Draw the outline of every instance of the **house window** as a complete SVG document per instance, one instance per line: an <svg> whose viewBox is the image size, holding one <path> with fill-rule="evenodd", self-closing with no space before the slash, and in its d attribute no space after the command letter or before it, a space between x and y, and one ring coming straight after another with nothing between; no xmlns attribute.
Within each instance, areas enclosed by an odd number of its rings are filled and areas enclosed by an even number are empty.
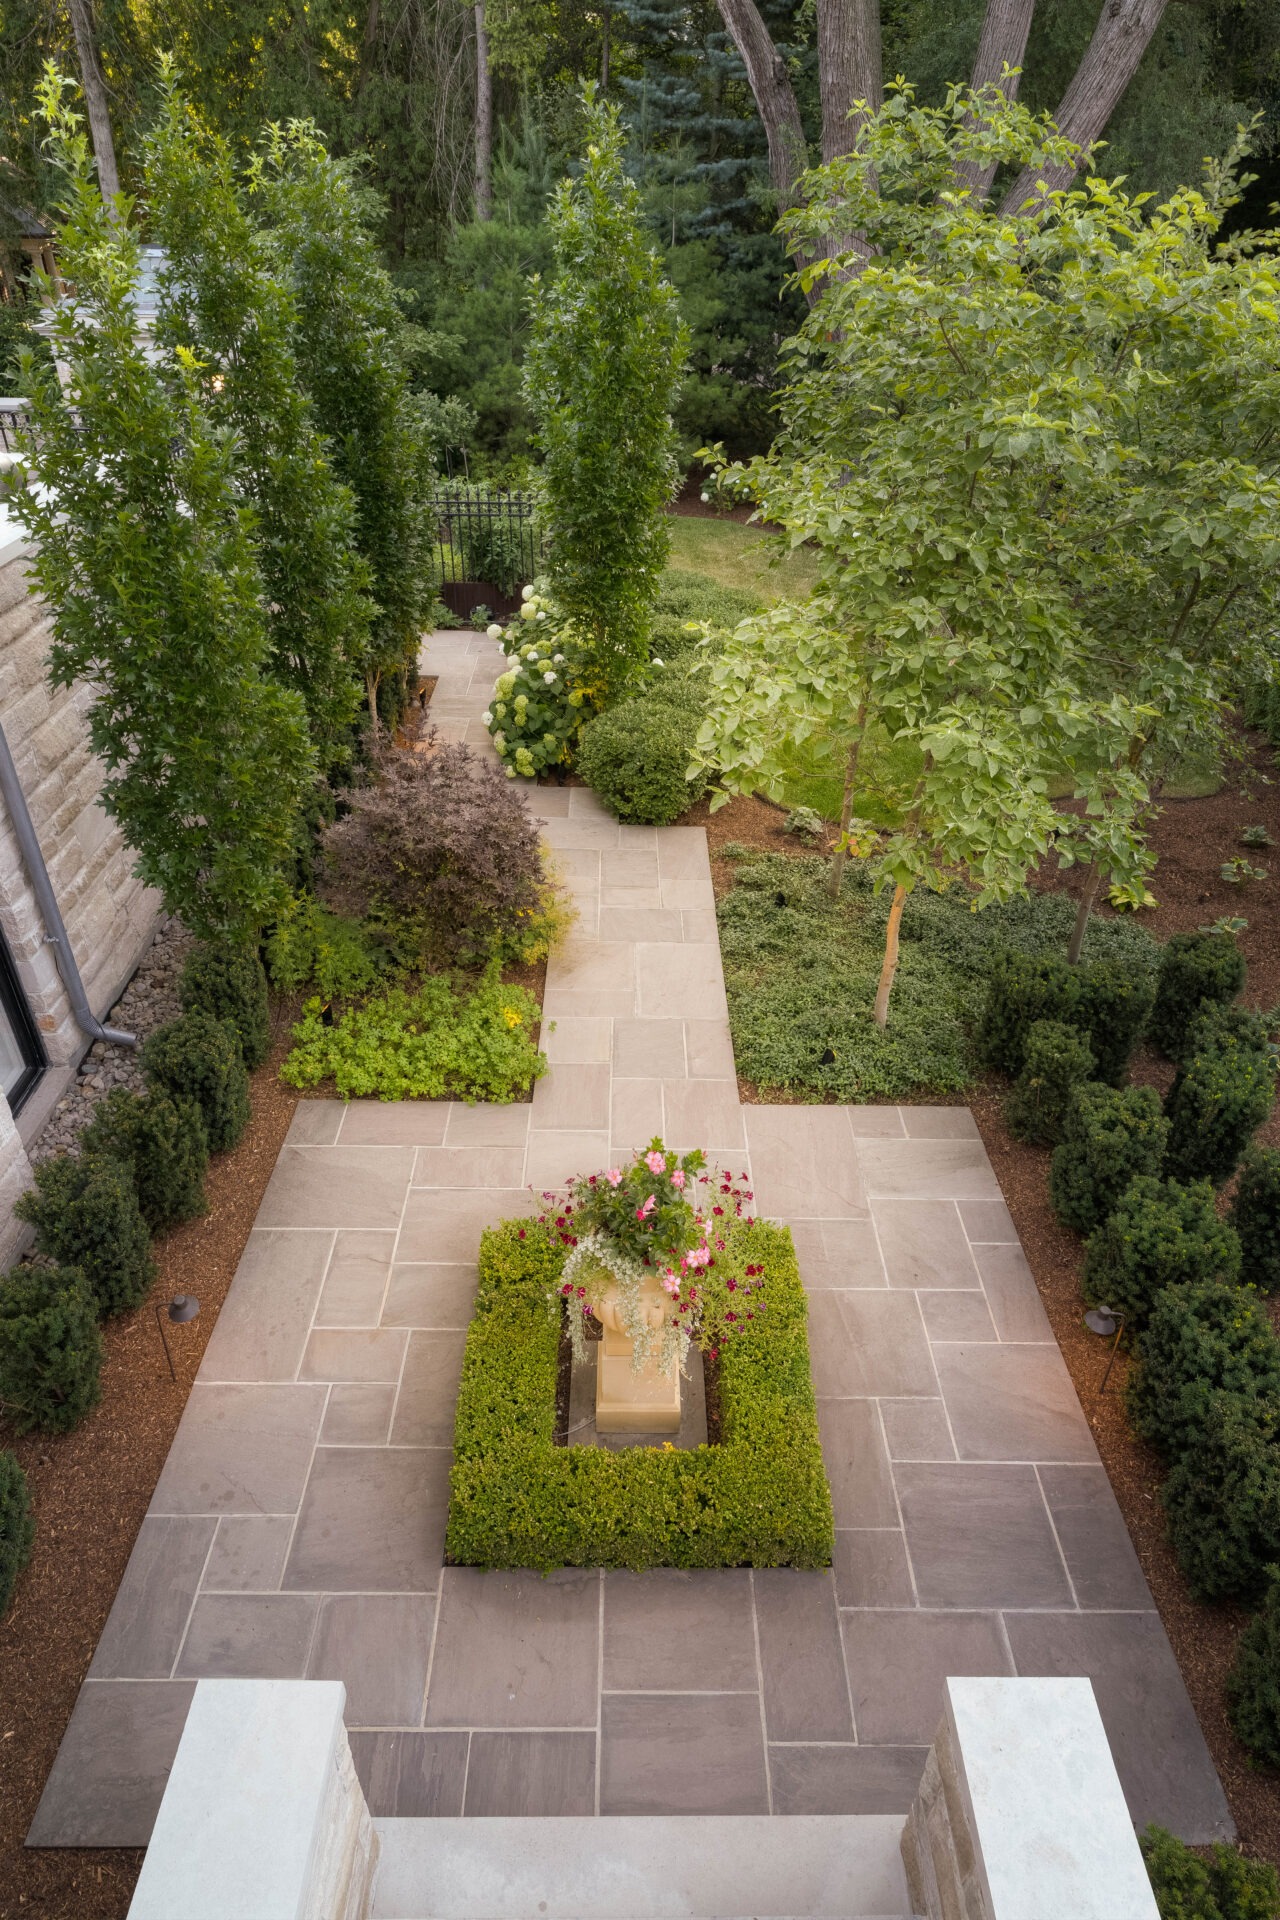
<svg viewBox="0 0 1280 1920"><path fill-rule="evenodd" d="M46 1063L44 1051L6 944L0 937L0 1084L12 1112L16 1114L41 1077Z"/></svg>

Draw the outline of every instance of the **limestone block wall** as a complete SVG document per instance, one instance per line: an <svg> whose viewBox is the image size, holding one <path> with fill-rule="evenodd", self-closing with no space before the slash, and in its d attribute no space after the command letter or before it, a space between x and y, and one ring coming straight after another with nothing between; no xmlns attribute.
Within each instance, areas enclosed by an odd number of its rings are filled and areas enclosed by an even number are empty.
<svg viewBox="0 0 1280 1920"><path fill-rule="evenodd" d="M133 856L99 802L104 770L90 749L86 719L90 696L86 686L57 691L48 683L46 659L50 636L47 608L28 592L30 549L21 541L0 536L0 715L92 1008L100 1017L107 1012L131 974L155 927L159 901L133 874ZM12 823L0 802L0 923L52 1069L15 1123L6 1108L0 1115L0 1257L7 1257L13 1246L12 1189L29 1179L22 1146L49 1111L89 1043L75 1021L27 878Z"/></svg>

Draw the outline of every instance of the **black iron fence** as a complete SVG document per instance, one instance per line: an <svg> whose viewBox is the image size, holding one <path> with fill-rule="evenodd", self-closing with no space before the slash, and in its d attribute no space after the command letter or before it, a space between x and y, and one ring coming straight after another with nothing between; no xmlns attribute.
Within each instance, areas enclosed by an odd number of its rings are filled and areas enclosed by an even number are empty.
<svg viewBox="0 0 1280 1920"><path fill-rule="evenodd" d="M25 426L27 418L26 408L17 404L15 399L0 399L0 452L12 455L18 453L18 432L20 427Z"/></svg>
<svg viewBox="0 0 1280 1920"><path fill-rule="evenodd" d="M466 619L480 606L499 618L509 617L518 607L521 588L540 570L545 543L532 493L520 490L507 491L473 484L455 483L439 486L431 498L436 527L436 555L440 597L453 612Z"/></svg>

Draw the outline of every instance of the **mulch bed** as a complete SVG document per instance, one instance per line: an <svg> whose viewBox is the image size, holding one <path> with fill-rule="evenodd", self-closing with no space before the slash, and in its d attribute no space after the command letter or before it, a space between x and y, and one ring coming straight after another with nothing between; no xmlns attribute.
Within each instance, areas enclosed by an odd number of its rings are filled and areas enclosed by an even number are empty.
<svg viewBox="0 0 1280 1920"><path fill-rule="evenodd" d="M1079 1285L1081 1242L1057 1221L1048 1199L1048 1151L1014 1141L1002 1121L1003 1082L983 1081L963 1096L971 1106L1173 1649L1220 1777L1245 1851L1280 1866L1280 1777L1254 1771L1227 1721L1223 1687L1248 1610L1193 1601L1167 1542L1158 1492L1165 1471L1159 1457L1131 1431L1125 1412L1124 1389L1129 1363L1122 1350L1100 1397L1110 1346L1084 1329ZM1150 885L1160 904L1143 912L1140 923L1161 939L1235 914L1250 921L1239 940L1249 968L1244 1000L1262 1010L1280 1005L1280 769L1267 744L1256 736L1242 738L1245 758L1217 795L1165 803L1150 838L1160 860ZM735 798L713 816L703 802L683 819L707 828L717 895L732 885L734 868L720 850L734 840L761 852L797 854L808 849L782 829L786 811L758 798ZM1220 879L1220 865L1242 853L1271 872L1244 891ZM1083 876L1048 861L1032 882L1040 888L1078 894ZM1135 1060L1133 1078L1166 1089L1173 1074L1168 1063L1146 1052ZM1240 846L1241 830L1265 824L1277 848L1252 854ZM789 1098L739 1080L743 1100ZM1280 1145L1279 1109L1258 1134L1267 1144ZM1280 1331L1279 1296L1269 1306Z"/></svg>
<svg viewBox="0 0 1280 1920"><path fill-rule="evenodd" d="M278 1078L293 1010L280 1012L272 1058L252 1076L252 1118L241 1144L212 1162L206 1184L209 1212L156 1240L159 1276L147 1304L104 1327L103 1401L78 1429L66 1436L15 1435L0 1423L0 1445L13 1448L29 1478L36 1522L33 1558L0 1629L0 1920L35 1914L42 1920L117 1920L126 1913L143 1855L137 1850L71 1849L24 1850L23 1842L182 1414L192 1382L243 1250L298 1099ZM195 1323L167 1328L178 1382L170 1381L153 1309L181 1291L197 1296L201 1311Z"/></svg>

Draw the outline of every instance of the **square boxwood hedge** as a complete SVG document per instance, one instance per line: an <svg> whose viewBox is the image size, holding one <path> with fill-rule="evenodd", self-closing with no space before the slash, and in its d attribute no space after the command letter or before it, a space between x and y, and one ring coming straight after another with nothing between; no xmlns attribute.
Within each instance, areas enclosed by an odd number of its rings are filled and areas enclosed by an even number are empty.
<svg viewBox="0 0 1280 1920"><path fill-rule="evenodd" d="M696 1449L558 1447L553 1441L561 1312L555 1290L564 1255L534 1222L515 1220L485 1232L481 1240L477 1304L467 1337L456 1423L446 1550L453 1563L491 1567L826 1566L833 1550L833 1520L810 1377L805 1299L789 1231L764 1222L734 1223L722 1261L739 1270L749 1262L762 1265L765 1314L757 1329L727 1338L720 1347L721 1442Z"/></svg>

